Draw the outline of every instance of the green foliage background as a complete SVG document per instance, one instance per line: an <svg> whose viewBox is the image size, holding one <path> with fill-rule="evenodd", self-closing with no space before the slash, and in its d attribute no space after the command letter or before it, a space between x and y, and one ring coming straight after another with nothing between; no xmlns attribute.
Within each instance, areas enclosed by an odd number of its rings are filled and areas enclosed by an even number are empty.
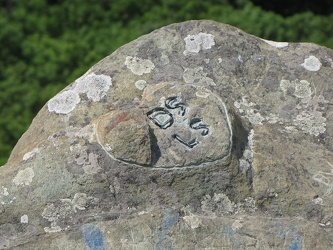
<svg viewBox="0 0 333 250"><path fill-rule="evenodd" d="M0 0L0 136L0 166L6 162L13 147L21 135L27 129L35 115L47 101L63 88L80 76L99 60L110 54L122 45L142 35L160 27L177 22L194 19L209 19L233 25L251 34L270 40L296 42L312 42L333 48L333 15L316 15L309 11L298 13L284 17L276 13L262 9L248 0L207 0L203 1L191 0L80 0Z"/></svg>

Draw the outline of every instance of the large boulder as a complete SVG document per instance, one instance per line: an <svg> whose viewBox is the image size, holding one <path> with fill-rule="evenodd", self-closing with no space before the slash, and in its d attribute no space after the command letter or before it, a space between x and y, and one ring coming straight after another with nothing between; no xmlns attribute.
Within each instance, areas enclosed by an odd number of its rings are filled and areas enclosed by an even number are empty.
<svg viewBox="0 0 333 250"><path fill-rule="evenodd" d="M0 169L0 249L8 249L255 249L329 249L333 247L332 225L333 221L333 111L332 107L333 51L315 44L276 42L259 39L231 26L210 21L188 21L159 29L124 46L92 67L88 72L64 89L44 106L15 147L7 164Z"/></svg>

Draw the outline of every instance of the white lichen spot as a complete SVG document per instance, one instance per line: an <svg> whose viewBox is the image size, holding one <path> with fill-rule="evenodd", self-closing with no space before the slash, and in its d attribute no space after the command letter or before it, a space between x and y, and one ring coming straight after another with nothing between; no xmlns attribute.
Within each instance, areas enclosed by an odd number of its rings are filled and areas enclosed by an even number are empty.
<svg viewBox="0 0 333 250"><path fill-rule="evenodd" d="M311 201L315 204L318 205L322 205L323 207L324 204L323 199L320 197L316 197L318 198L315 198Z"/></svg>
<svg viewBox="0 0 333 250"><path fill-rule="evenodd" d="M299 80L301 81L295 81L295 91L294 95L299 98L303 98L308 97L312 94L310 84L308 81L304 80Z"/></svg>
<svg viewBox="0 0 333 250"><path fill-rule="evenodd" d="M204 72L203 67L199 67L195 68L186 68L183 74L183 78L186 83L196 84L201 85L207 85L214 86L216 85L212 79L208 77L206 72Z"/></svg>
<svg viewBox="0 0 333 250"><path fill-rule="evenodd" d="M201 219L197 216L191 214L188 216L184 216L183 218L186 223L192 228L190 229L195 229L200 227L201 221Z"/></svg>
<svg viewBox="0 0 333 250"><path fill-rule="evenodd" d="M28 215L24 214L25 215L21 216L20 221L22 224L27 224L29 220Z"/></svg>
<svg viewBox="0 0 333 250"><path fill-rule="evenodd" d="M293 125L298 129L302 130L303 132L311 134L317 136L322 133L326 132L326 119L323 115L322 111L326 110L325 109L325 105L328 103L323 96L319 95L320 96L312 96L314 97L309 96L302 99L300 103L296 107L296 109L300 110L298 114L293 121Z"/></svg>
<svg viewBox="0 0 333 250"><path fill-rule="evenodd" d="M46 219L51 223L50 227L44 227L44 231L50 233L60 232L62 229L57 224L58 221L61 216L67 213L70 209L71 211L71 207L66 206L68 207L63 206L61 210L53 204L51 204L47 206L43 209L42 216L45 220Z"/></svg>
<svg viewBox="0 0 333 250"><path fill-rule="evenodd" d="M234 106L239 109L243 106L247 107L251 107L255 105L256 104L252 102L248 102L247 98L246 100L247 97L243 96L242 99L242 101L236 101L234 102Z"/></svg>
<svg viewBox="0 0 333 250"><path fill-rule="evenodd" d="M18 186L19 185L26 185L24 186L30 185L30 184L32 181L34 176L34 172L32 168L28 167L28 168L19 171L13 180L14 184Z"/></svg>
<svg viewBox="0 0 333 250"><path fill-rule="evenodd" d="M76 85L74 89L75 92L80 93L84 93L86 94L88 99L90 99L95 102L97 102L101 100L104 96L106 96L107 92L112 85L112 80L110 76L104 75L97 75L94 73L93 73L86 75L76 80Z"/></svg>
<svg viewBox="0 0 333 250"><path fill-rule="evenodd" d="M325 125L326 118L322 116L322 113L317 111L310 112L308 111L303 111L301 114L297 115L295 120L294 121L294 125L299 129L300 129L306 133L317 136L321 133L324 133L326 130L326 123Z"/></svg>
<svg viewBox="0 0 333 250"><path fill-rule="evenodd" d="M125 64L129 70L130 69L134 74L139 75L141 75L146 74L151 72L155 67L154 63L147 59L142 59L137 57L127 56L125 60Z"/></svg>
<svg viewBox="0 0 333 250"><path fill-rule="evenodd" d="M309 57L305 59L303 64L301 64L304 68L310 71L318 71L320 69L322 65L318 58L317 58L314 56L309 56Z"/></svg>
<svg viewBox="0 0 333 250"><path fill-rule="evenodd" d="M48 107L49 112L54 112L58 114L67 114L74 110L76 106L80 101L80 99L79 94L71 90L67 90L58 94L49 101L47 105Z"/></svg>
<svg viewBox="0 0 333 250"><path fill-rule="evenodd" d="M222 63L223 59L222 61L222 58L218 58L218 63Z"/></svg>
<svg viewBox="0 0 333 250"><path fill-rule="evenodd" d="M248 118L249 121L254 125L262 125L262 123L265 119L255 107L254 109L255 104L247 101L246 97L242 97L242 101L236 101L234 102L234 106L237 108L240 113L241 114Z"/></svg>
<svg viewBox="0 0 333 250"><path fill-rule="evenodd" d="M261 39L268 44L277 48L283 48L288 46L289 45L288 42L278 42L269 40Z"/></svg>
<svg viewBox="0 0 333 250"><path fill-rule="evenodd" d="M241 55L238 55L238 61L242 63L243 63L243 60Z"/></svg>
<svg viewBox="0 0 333 250"><path fill-rule="evenodd" d="M312 92L312 90L308 81L304 80L297 80L293 81L285 80L281 80L280 83L280 87L281 89L284 93L284 95L289 94L287 93L292 94L298 98L305 98L311 96Z"/></svg>
<svg viewBox="0 0 333 250"><path fill-rule="evenodd" d="M262 123L265 119L261 114L254 109L249 109L251 110L247 110L246 115L250 122L254 125L262 125Z"/></svg>
<svg viewBox="0 0 333 250"><path fill-rule="evenodd" d="M185 48L184 55L186 55L190 53L197 53L202 50L206 50L212 48L215 44L214 37L212 34L202 33L198 33L200 34L192 35L188 35L188 36L184 38L185 44Z"/></svg>
<svg viewBox="0 0 333 250"><path fill-rule="evenodd" d="M293 87L293 83L292 85L291 81L287 80L284 80L284 79L280 81L280 87L282 91L286 94L289 88Z"/></svg>
<svg viewBox="0 0 333 250"><path fill-rule="evenodd" d="M49 112L54 112L60 114L68 114L76 108L76 105L80 103L81 99L79 94L86 94L87 98L95 102L100 101L106 94L109 89L112 85L112 80L110 76L104 75L97 75L94 73L89 71L85 74L74 82L76 83L74 89L65 91L60 93L51 99L48 103L48 108Z"/></svg>
<svg viewBox="0 0 333 250"><path fill-rule="evenodd" d="M137 89L142 90L147 86L147 82L144 80L139 80L135 82L135 85Z"/></svg>
<svg viewBox="0 0 333 250"><path fill-rule="evenodd" d="M73 201L72 199L73 208L75 211L76 213L76 209L83 210L85 210L86 205L87 207L88 198L86 194L84 193L76 193L74 196Z"/></svg>
<svg viewBox="0 0 333 250"><path fill-rule="evenodd" d="M33 157L40 152L39 148L34 148L33 150L27 153L23 156L23 161L25 161Z"/></svg>
<svg viewBox="0 0 333 250"><path fill-rule="evenodd" d="M0 196L9 196L9 193L7 188L3 187L2 186L3 190L4 191L0 192Z"/></svg>

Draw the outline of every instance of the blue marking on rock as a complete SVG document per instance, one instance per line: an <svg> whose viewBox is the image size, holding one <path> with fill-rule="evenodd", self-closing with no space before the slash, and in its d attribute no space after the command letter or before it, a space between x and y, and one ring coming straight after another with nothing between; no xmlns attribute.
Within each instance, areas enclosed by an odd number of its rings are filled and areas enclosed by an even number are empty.
<svg viewBox="0 0 333 250"><path fill-rule="evenodd" d="M288 245L289 250L299 250L301 249L300 247L302 238L297 235L296 234L293 238L292 243Z"/></svg>
<svg viewBox="0 0 333 250"><path fill-rule="evenodd" d="M235 237L236 232L231 227L227 227L223 229L225 230L223 231L225 235L227 235L232 243L235 249L239 249L240 248L240 244Z"/></svg>
<svg viewBox="0 0 333 250"><path fill-rule="evenodd" d="M286 228L282 226L280 226L278 232L277 230L276 236L283 239L286 243L286 246L288 243L288 250L298 250L302 249L302 238L303 237L299 236L299 230L297 226L293 226L289 228Z"/></svg>
<svg viewBox="0 0 333 250"><path fill-rule="evenodd" d="M104 244L104 237L102 233L99 229L99 228L94 225L88 224L83 226L82 227L82 236L85 242L89 249L90 250L103 250L105 249Z"/></svg>
<svg viewBox="0 0 333 250"><path fill-rule="evenodd" d="M164 219L160 228L160 232L158 234L159 237L156 246L155 250L174 250L173 246L171 241L167 235L169 232L169 231L174 224L178 222L179 218L179 215L174 213L174 211L172 210L165 210L164 213Z"/></svg>

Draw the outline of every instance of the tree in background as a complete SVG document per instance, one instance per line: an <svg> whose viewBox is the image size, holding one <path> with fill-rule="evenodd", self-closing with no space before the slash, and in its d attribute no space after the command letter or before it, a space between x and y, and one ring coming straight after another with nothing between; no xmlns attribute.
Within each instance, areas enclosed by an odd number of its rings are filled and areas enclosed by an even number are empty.
<svg viewBox="0 0 333 250"><path fill-rule="evenodd" d="M251 34L270 40L296 42L313 42L333 48L333 17L332 13L333 5L330 1L325 1L324 12L318 11L318 1L316 1L316 15L310 11L313 6L307 1L290 1L281 8L281 1L239 0L208 0L204 1L188 0L145 0L141 1L127 0L117 1L109 0L0 0L0 118L0 166L7 161L10 152L21 135L27 129L33 118L45 103L58 92L81 75L99 60L110 54L120 46L138 37L155 29L172 23L195 19L209 19L229 24L238 27ZM302 12L297 12L292 3L297 2L303 6Z"/></svg>

